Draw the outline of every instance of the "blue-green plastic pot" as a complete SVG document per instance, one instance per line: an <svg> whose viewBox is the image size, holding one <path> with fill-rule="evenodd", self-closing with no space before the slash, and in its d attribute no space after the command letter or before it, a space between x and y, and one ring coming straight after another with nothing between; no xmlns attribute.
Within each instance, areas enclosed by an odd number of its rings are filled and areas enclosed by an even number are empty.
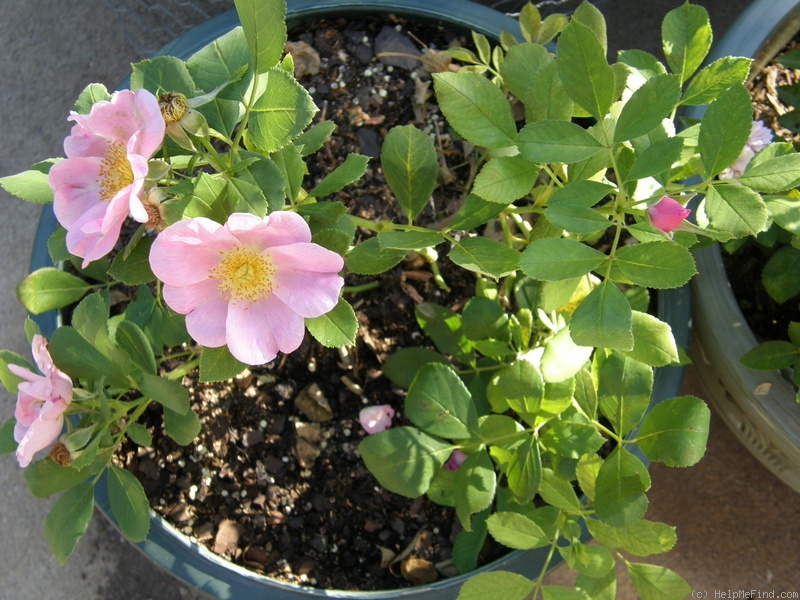
<svg viewBox="0 0 800 600"><path fill-rule="evenodd" d="M760 342L749 327L731 288L722 260L722 252L717 244L694 253L699 273L692 283L694 315L694 364L712 405L743 445L763 464L790 487L800 492L800 407L795 400L795 387L782 373L749 370L740 363L741 356ZM752 74L759 72L800 30L800 0L755 0L714 47L708 62L724 56L741 56L754 58ZM696 119L702 118L702 110L696 106L686 111L686 116Z"/></svg>
<svg viewBox="0 0 800 600"><path fill-rule="evenodd" d="M413 588L368 592L314 589L285 583L260 575L223 559L181 533L151 510L150 529L147 540L134 545L155 563L189 586L211 597L223 600L308 600L312 598L344 598L368 600L386 600L399 598L413 600L452 600L472 574L496 570L511 571L535 578L540 574L548 549L511 552L502 558L468 574ZM519 37L519 23L502 13L467 0L428 1L424 0L288 0L287 24L291 28L315 18L390 13L414 19L439 22L461 31L475 30L496 40L504 29ZM239 24L235 12L229 12L214 18L181 36L156 54L186 58ZM678 344L684 347L688 345L690 309L688 288L660 292L658 296L658 317L671 325ZM51 207L46 207L39 222L32 255L31 270L52 265L45 243L57 226ZM678 394L683 370L678 367L666 367L656 370L652 405ZM95 498L96 506L112 523L116 524L109 506L105 484L102 480L96 487ZM49 337L57 324L57 313L51 312L35 318L45 334ZM557 553L552 565L561 561Z"/></svg>

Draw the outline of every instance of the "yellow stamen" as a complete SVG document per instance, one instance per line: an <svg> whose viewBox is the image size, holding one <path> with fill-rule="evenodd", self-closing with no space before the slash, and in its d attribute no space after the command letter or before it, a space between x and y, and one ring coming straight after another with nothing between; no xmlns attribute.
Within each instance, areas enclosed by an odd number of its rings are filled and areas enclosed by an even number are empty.
<svg viewBox="0 0 800 600"><path fill-rule="evenodd" d="M209 271L209 276L217 281L219 290L227 300L233 303L241 302L251 304L266 298L273 290L273 284L271 278L275 271L269 258L255 251L244 248L238 248L224 253L224 257L218 265Z"/></svg>
<svg viewBox="0 0 800 600"><path fill-rule="evenodd" d="M127 158L124 146L118 142L113 142L108 145L105 151L100 167L98 181L101 201L110 201L119 191L133 183L134 177L130 163Z"/></svg>

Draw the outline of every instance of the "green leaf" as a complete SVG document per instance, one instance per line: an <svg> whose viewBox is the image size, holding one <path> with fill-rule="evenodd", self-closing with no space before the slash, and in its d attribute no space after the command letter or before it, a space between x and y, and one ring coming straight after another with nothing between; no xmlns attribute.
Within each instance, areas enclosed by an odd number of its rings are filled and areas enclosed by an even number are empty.
<svg viewBox="0 0 800 600"><path fill-rule="evenodd" d="M668 13L662 22L662 47L668 63L672 72L680 76L681 84L687 80L702 64L711 46L712 38L712 33L707 11L703 7L686 3Z"/></svg>
<svg viewBox="0 0 800 600"><path fill-rule="evenodd" d="M510 460L504 466L508 487L515 501L521 505L528 505L540 488L543 470L541 456L536 438L529 435L525 441L510 452Z"/></svg>
<svg viewBox="0 0 800 600"><path fill-rule="evenodd" d="M537 240L533 242L522 252L519 263L519 268L531 278L543 281L558 281L572 279L583 276L602 265L606 260L606 255L591 247L571 239L554 238Z"/></svg>
<svg viewBox="0 0 800 600"><path fill-rule="evenodd" d="M365 172L369 157L358 154L349 154L343 163L325 177L308 195L320 198L319 197L327 196L339 191L346 186L358 180Z"/></svg>
<svg viewBox="0 0 800 600"><path fill-rule="evenodd" d="M90 474L70 467L63 467L54 463L48 456L41 460L31 463L23 472L23 477L32 496L36 498L45 498L70 488L74 487L87 480Z"/></svg>
<svg viewBox="0 0 800 600"><path fill-rule="evenodd" d="M460 522L466 531L471 531L471 516L489 507L494 499L497 482L493 463L487 449L483 448L470 454L457 470L454 494L456 512Z"/></svg>
<svg viewBox="0 0 800 600"><path fill-rule="evenodd" d="M574 570L583 575L597 579L603 577L611 571L614 567L615 561L611 551L607 548L576 543L565 547L558 547L559 552L569 566Z"/></svg>
<svg viewBox="0 0 800 600"><path fill-rule="evenodd" d="M595 507L597 517L606 524L617 527L624 527L632 525L644 516L648 503L645 493L650 488L650 476L644 464L632 454L622 447L617 447L606 459L598 472L595 491Z"/></svg>
<svg viewBox="0 0 800 600"><path fill-rule="evenodd" d="M752 60L748 58L736 57L723 57L704 67L691 81L685 91L681 100L681 104L687 106L699 106L711 103L717 98L720 93L735 84L743 84L747 78Z"/></svg>
<svg viewBox="0 0 800 600"><path fill-rule="evenodd" d="M146 538L150 527L149 516L149 504L144 490L141 484L133 474L124 469L110 465L108 471L108 497L112 513L125 537L134 542L143 542Z"/></svg>
<svg viewBox="0 0 800 600"><path fill-rule="evenodd" d="M516 134L516 128L510 105L500 89L483 76L476 73L470 73L463 70L458 72L438 73L433 75L436 97L442 112L451 126L464 138L476 145L488 148L503 148L513 145Z"/></svg>
<svg viewBox="0 0 800 600"><path fill-rule="evenodd" d="M55 309L62 308L80 300L91 287L83 280L73 275L53 267L45 267L33 272L22 281L17 288L17 297L19 301L27 311L33 314L39 314Z"/></svg>
<svg viewBox="0 0 800 600"><path fill-rule="evenodd" d="M203 348L200 358L200 382L215 382L224 381L235 377L248 366L237 360L230 352L226 346L222 346L217 348Z"/></svg>
<svg viewBox="0 0 800 600"><path fill-rule="evenodd" d="M438 245L444 241L442 234L436 231L397 231L393 232L380 232L377 236L381 249L412 250L421 250Z"/></svg>
<svg viewBox="0 0 800 600"><path fill-rule="evenodd" d="M407 216L410 223L422 210L429 201L437 183L439 168L437 156L433 140L426 134L413 125L393 127L385 137L381 151L381 163L387 183L398 202Z"/></svg>
<svg viewBox="0 0 800 600"><path fill-rule="evenodd" d="M155 401L180 415L184 415L190 412L188 390L178 381L168 379L154 375L143 373L137 378L138 388L143 395Z"/></svg>
<svg viewBox="0 0 800 600"><path fill-rule="evenodd" d="M759 194L743 186L735 185L717 185L708 187L705 204L705 210L712 225L718 229L735 237L753 236L767 228L769 213L767 206Z"/></svg>
<svg viewBox="0 0 800 600"><path fill-rule="evenodd" d="M585 455L591 456L601 448L605 440L586 419L574 411L570 410L562 414L560 419L554 419L548 422L547 426L543 429L540 437L543 447L555 455L565 458L578 459Z"/></svg>
<svg viewBox="0 0 800 600"><path fill-rule="evenodd" d="M302 132L311 122L318 109L308 93L292 76L281 69L275 68L261 76L266 78L266 87L264 92L254 103L250 117L248 132L251 140L256 147L269 154L281 149Z"/></svg>
<svg viewBox="0 0 800 600"><path fill-rule="evenodd" d="M9 364L18 365L35 373L34 367L25 358L14 352L7 350L0 350L0 382L9 394L16 394L18 390L18 385L23 379L11 373L7 368Z"/></svg>
<svg viewBox="0 0 800 600"><path fill-rule="evenodd" d="M566 94L564 87L559 77L557 65L554 60L550 60L541 68L532 74L531 86L526 96L521 99L525 107L526 122L537 122L553 120L570 121L575 110L574 103Z"/></svg>
<svg viewBox="0 0 800 600"><path fill-rule="evenodd" d="M569 512L579 512L583 509L581 503L576 494L571 482L555 476L551 469L544 469L541 483L539 489L539 494L546 503L550 505Z"/></svg>
<svg viewBox="0 0 800 600"><path fill-rule="evenodd" d="M575 10L570 18L585 25L593 31L605 52L607 48L607 28L604 16L597 8L588 2L582 2Z"/></svg>
<svg viewBox="0 0 800 600"><path fill-rule="evenodd" d="M322 121L315 124L297 137L294 142L298 147L302 146L301 153L302 156L307 156L319 150L325 143L336 128L336 124L332 121Z"/></svg>
<svg viewBox="0 0 800 600"><path fill-rule="evenodd" d="M306 319L305 324L309 331L316 340L325 347L336 348L354 344L358 326L358 321L351 305L341 297L336 306L329 312L319 317Z"/></svg>
<svg viewBox="0 0 800 600"><path fill-rule="evenodd" d="M623 353L635 360L652 367L659 367L677 363L681 358L670 326L652 315L638 311L633 311L632 318L634 345L632 351Z"/></svg>
<svg viewBox="0 0 800 600"><path fill-rule="evenodd" d="M548 221L554 226L572 233L587 234L597 233L606 229L611 225L608 217L589 207L563 202L547 207L544 214Z"/></svg>
<svg viewBox="0 0 800 600"><path fill-rule="evenodd" d="M576 473L577 481L583 494L590 500L594 501L597 474L604 461L598 454L584 454L578 461L576 468Z"/></svg>
<svg viewBox="0 0 800 600"><path fill-rule="evenodd" d="M658 75L649 79L633 93L622 109L614 131L614 142L626 141L647 134L661 124L662 120L667 117L678 103L680 96L680 83L675 75Z"/></svg>
<svg viewBox="0 0 800 600"><path fill-rule="evenodd" d="M117 254L108 272L111 277L129 286L135 286L149 283L156 279L150 267L149 258L150 249L154 240L153 238L144 238L139 241L128 254L122 253Z"/></svg>
<svg viewBox="0 0 800 600"><path fill-rule="evenodd" d="M635 181L649 177L656 176L670 170L672 166L679 160L683 149L684 139L680 137L672 137L657 141L649 146L637 156L626 177L626 181Z"/></svg>
<svg viewBox="0 0 800 600"><path fill-rule="evenodd" d="M534 582L516 573L503 571L493 571L489 572L483 572L469 577L459 591L458 600L485 600L489 598L500 597L506 600L525 600L534 588ZM534 6L530 4L525 6Z"/></svg>
<svg viewBox="0 0 800 600"><path fill-rule="evenodd" d="M11 416L0 428L0 455L6 455L14 453L17 449L18 445L14 437L14 430L16 423L16 419Z"/></svg>
<svg viewBox="0 0 800 600"><path fill-rule="evenodd" d="M632 312L630 304L621 291L611 282L606 280L594 289L589 294L574 311L570 324L570 334L576 345L608 348L625 351L631 350L633 346L632 321Z"/></svg>
<svg viewBox="0 0 800 600"><path fill-rule="evenodd" d="M740 360L743 365L751 369L769 371L782 369L791 367L795 362L800 352L796 346L790 342L775 340L762 343L753 348L743 355Z"/></svg>
<svg viewBox="0 0 800 600"><path fill-rule="evenodd" d="M784 229L795 235L800 235L800 202L797 198L777 196L771 196L764 199L774 222Z"/></svg>
<svg viewBox="0 0 800 600"><path fill-rule="evenodd" d="M648 52L641 50L634 49L632 50L623 50L618 52L618 62L634 68L644 77L648 79L654 76L667 73L666 69L662 63L654 56Z"/></svg>
<svg viewBox="0 0 800 600"><path fill-rule="evenodd" d="M568 326L561 329L546 343L541 361L541 368L545 383L559 383L568 380L576 375L585 365L591 356L593 348L576 345L572 339Z"/></svg>
<svg viewBox="0 0 800 600"><path fill-rule="evenodd" d="M653 386L653 372L651 368L618 352L611 352L604 355L595 355L594 373L598 383L598 398L600 411L610 422L616 432L620 435L625 435L639 424L648 408Z"/></svg>
<svg viewBox="0 0 800 600"><path fill-rule="evenodd" d="M53 192L48 182L48 175L50 168L57 160L51 159L33 165L29 170L13 175L0 178L0 187L8 193L25 201L38 204L49 204L53 202Z"/></svg>
<svg viewBox="0 0 800 600"><path fill-rule="evenodd" d="M376 236L359 243L346 255L345 260L348 271L362 275L370 275L382 273L391 269L401 262L406 254L406 250L382 249Z"/></svg>
<svg viewBox="0 0 800 600"><path fill-rule="evenodd" d="M739 156L750 134L753 114L749 94L743 85L733 85L718 96L717 100L710 104L702 117L698 140L700 156L707 178L713 177L732 164Z"/></svg>
<svg viewBox="0 0 800 600"><path fill-rule="evenodd" d="M491 379L486 391L488 399L494 412L503 413L509 407L519 413L535 414L539 411L545 392L545 387L543 378L536 366L525 360L518 360L503 369Z"/></svg>
<svg viewBox="0 0 800 600"><path fill-rule="evenodd" d="M57 367L73 378L85 377L94 380L99 380L110 376L118 378L121 374L119 368L73 328L66 326L58 327L51 337L48 348L54 363Z"/></svg>
<svg viewBox="0 0 800 600"><path fill-rule="evenodd" d="M595 519L587 519L586 524L591 535L602 545L611 548L618 548L635 556L641 557L668 552L673 548L677 540L675 528L663 523L644 520L640 520L627 527L613 527Z"/></svg>
<svg viewBox="0 0 800 600"><path fill-rule="evenodd" d="M577 104L597 119L602 119L607 113L615 98L616 83L614 70L607 62L603 45L591 29L578 21L572 21L561 33L558 44L556 60L559 76L568 95Z"/></svg>
<svg viewBox="0 0 800 600"><path fill-rule="evenodd" d="M667 241L656 241L629 245L621 247L614 258L614 265L627 280L642 287L661 289L677 288L687 283L696 272L694 260L690 252L679 244Z"/></svg>
<svg viewBox="0 0 800 600"><path fill-rule="evenodd" d="M409 389L405 401L405 410L408 417L417 427L432 435L450 439L468 439L477 431L477 414L470 393L458 375L448 366L440 364L428 364L418 372Z"/></svg>
<svg viewBox="0 0 800 600"><path fill-rule="evenodd" d="M193 442L200 432L202 426L198 417L194 411L190 409L183 414L174 411L165 406L163 407L164 420L164 430L178 445L185 446Z"/></svg>
<svg viewBox="0 0 800 600"><path fill-rule="evenodd" d="M593 600L614 600L617 596L617 579L615 570L611 570L603 578L591 578L584 575L578 575L574 583L575 588L583 592Z"/></svg>
<svg viewBox="0 0 800 600"><path fill-rule="evenodd" d="M108 101L111 97L105 85L97 83L92 83L84 88L75 103L75 110L80 114L89 114L93 105L100 101Z"/></svg>
<svg viewBox="0 0 800 600"><path fill-rule="evenodd" d="M394 427L383 432L365 437L359 445L359 452L367 467L383 487L392 492L412 498L419 497L427 491L431 482L451 454L453 446L428 435L413 427Z"/></svg>
<svg viewBox="0 0 800 600"><path fill-rule="evenodd" d="M474 229L486 223L497 216L505 209L504 205L493 202L486 201L474 194L469 194L457 212L448 226L450 230L454 231Z"/></svg>
<svg viewBox="0 0 800 600"><path fill-rule="evenodd" d="M610 185L595 181L585 180L577 180L569 183L562 188L557 189L550 197L547 202L548 206L552 207L561 204L578 205L586 207L592 207L605 197L614 192L614 188Z"/></svg>
<svg viewBox="0 0 800 600"><path fill-rule="evenodd" d="M195 85L183 60L170 56L157 56L152 58L133 64L130 84L132 89L146 89L157 96L166 92L180 92L188 97L193 97L195 92Z"/></svg>
<svg viewBox="0 0 800 600"><path fill-rule="evenodd" d="M462 326L464 334L468 339L474 340L489 339L498 339L508 335L508 316L502 306L496 301L480 297L474 297L467 302L462 313Z"/></svg>
<svg viewBox="0 0 800 600"><path fill-rule="evenodd" d="M649 459L673 467L687 467L696 464L702 457L705 452L709 428L710 412L704 401L692 396L683 396L670 399L657 404L645 417L636 439L641 450Z"/></svg>
<svg viewBox="0 0 800 600"><path fill-rule="evenodd" d="M116 329L115 338L117 346L130 357L134 364L151 375L156 375L157 371L157 366L152 347L145 334L139 327L132 322L126 320L119 323Z"/></svg>
<svg viewBox="0 0 800 600"><path fill-rule="evenodd" d="M775 193L794 188L800 184L800 154L789 154L776 157L748 168L738 179L740 183L758 192Z"/></svg>
<svg viewBox="0 0 800 600"><path fill-rule="evenodd" d="M461 530L457 535L453 545L452 556L452 560L459 573L467 573L474 570L478 565L479 558L484 546L488 532L486 521L490 511L486 510L475 515L472 521L472 531ZM443 471L450 474L455 475L455 472Z"/></svg>
<svg viewBox="0 0 800 600"><path fill-rule="evenodd" d="M382 372L391 382L404 389L408 389L417 373L426 365L432 363L448 364L446 358L439 353L429 349L415 346L402 348L390 356L382 365Z"/></svg>
<svg viewBox="0 0 800 600"><path fill-rule="evenodd" d="M595 155L603 149L602 144L584 128L574 123L567 121L552 120L527 124L520 132L514 141L519 149L521 156L530 161L541 163L562 163L569 164L578 162Z"/></svg>
<svg viewBox="0 0 800 600"><path fill-rule="evenodd" d="M433 303L421 303L416 306L415 313L418 323L423 330L434 342L439 351L447 355L458 355L462 353L466 344L461 327L461 318L450 309Z"/></svg>
<svg viewBox="0 0 800 600"><path fill-rule="evenodd" d="M527 195L531 190L538 176L539 169L524 158L516 156L512 157L499 157L489 160L482 168L476 177L473 187L472 193L488 201L507 205Z"/></svg>
<svg viewBox="0 0 800 600"><path fill-rule="evenodd" d="M286 16L286 8L283 0L235 0L235 5L238 16L241 23L250 53L250 63L256 73L263 73L276 65L282 57L287 37L285 20Z"/></svg>
<svg viewBox="0 0 800 600"><path fill-rule="evenodd" d="M642 600L673 600L689 596L692 591L691 586L677 574L665 567L654 565L631 563L626 563L631 582Z"/></svg>
<svg viewBox="0 0 800 600"><path fill-rule="evenodd" d="M487 522L489 533L496 541L507 547L520 550L527 550L547 546L550 542L546 533L534 521L519 513L501 511L493 514L488 518Z"/></svg>
<svg viewBox="0 0 800 600"><path fill-rule="evenodd" d="M517 251L502 243L483 237L468 237L453 245L449 255L451 261L467 270L479 273L497 279L511 274L517 269L520 255Z"/></svg>
<svg viewBox="0 0 800 600"><path fill-rule="evenodd" d="M88 527L94 508L93 485L85 484L66 490L55 503L45 519L44 532L48 543L55 559L59 565L63 565Z"/></svg>
<svg viewBox="0 0 800 600"><path fill-rule="evenodd" d="M142 447L146 448L151 446L153 442L153 436L144 426L138 423L132 423L127 426L126 433L131 441Z"/></svg>
<svg viewBox="0 0 800 600"><path fill-rule="evenodd" d="M509 49L501 66L500 73L510 92L520 100L525 102L531 91L535 88L534 77L537 72L552 61L546 47L540 44L532 43L520 43Z"/></svg>

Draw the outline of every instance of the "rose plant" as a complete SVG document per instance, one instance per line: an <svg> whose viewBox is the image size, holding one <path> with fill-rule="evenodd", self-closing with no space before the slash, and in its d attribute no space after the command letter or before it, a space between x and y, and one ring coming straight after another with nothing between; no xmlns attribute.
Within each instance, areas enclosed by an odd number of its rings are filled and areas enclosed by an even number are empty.
<svg viewBox="0 0 800 600"><path fill-rule="evenodd" d="M55 265L30 274L18 287L19 300L32 313L64 308L65 322L45 341L32 319L25 323L39 375L25 358L4 350L0 380L18 396L17 411L2 429L2 448L15 453L35 497L61 493L45 523L45 534L59 563L64 563L89 523L98 476L105 471L111 509L124 534L134 541L148 536L148 502L137 478L111 461L124 438L147 447L152 434L136 421L151 403L162 405L165 432L180 444L190 444L200 427L182 380L195 371L201 381L222 381L298 348L307 330L322 345L335 348L353 343L359 324L347 296L361 291L344 287L347 277L385 274L414 252L442 288L449 284L438 265L447 260L472 276L476 293L457 309L426 302L416 305L417 322L426 339L419 347L400 348L384 363L383 374L405 391L402 407L375 403L360 414L366 435L358 448L368 468L387 490L453 506L462 527L452 559L462 573L474 568L487 536L515 549L547 548L545 567L536 581L509 572L475 575L461 590L466 599L506 594L512 598L612 597L616 586L614 563L623 560L641 597L683 597L691 590L675 572L629 559L669 551L676 541L673 527L645 519L650 478L642 458L678 467L693 466L704 454L710 412L698 397L674 397L651 407L654 369L684 360L669 325L650 314L650 291L684 286L696 272L690 248L705 240L730 240L765 230L775 207L761 195L785 192L800 183L800 158L787 144L769 143L756 148L744 170L736 166L751 133L752 111L744 85L750 60L728 56L701 68L712 41L706 10L687 3L667 14L661 31L666 65L642 50L623 51L614 65L607 60L605 19L586 2L572 16L542 19L533 4L520 11L520 40L505 33L496 46L474 33L475 50L452 48L446 51L461 67L433 74L435 100L474 168L450 221L432 226L419 219L439 182L441 159L430 136L411 124L394 128L385 137L379 163L404 217L403 222L366 220L329 196L361 177L369 159L352 154L312 189L304 188L305 159L322 147L334 127L326 121L311 126L317 108L293 75L293 58L286 54L283 0L236 0L241 25L186 61L162 56L132 66L131 89L112 93L93 83L78 98L62 160L49 160L0 181L5 190L30 202L52 202L61 226L47 244ZM557 554L578 573L574 592L543 586L542 577ZM709 105L700 122L679 124L676 116L682 106ZM124 287L131 301L112 306L112 294ZM692 223L687 203L700 200ZM587 545L585 530L599 543Z"/></svg>

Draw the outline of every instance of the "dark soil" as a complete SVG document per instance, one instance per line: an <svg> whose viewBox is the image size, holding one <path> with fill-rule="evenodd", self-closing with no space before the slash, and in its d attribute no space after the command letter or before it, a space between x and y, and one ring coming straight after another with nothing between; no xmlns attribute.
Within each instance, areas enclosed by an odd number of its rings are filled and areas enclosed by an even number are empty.
<svg viewBox="0 0 800 600"><path fill-rule="evenodd" d="M394 425L403 425L403 394L380 375L382 362L397 348L425 343L413 317L416 303L429 300L456 309L473 292L474 278L441 260L442 273L453 291L448 293L437 288L425 263L411 259L381 277L380 289L350 297L360 323L357 345L345 352L322 348L308 336L299 350L264 367L247 371L233 382L214 386L186 380L203 427L198 440L188 447L179 447L162 433L160 409L154 405L143 419L155 437L152 449L128 444L119 453L119 461L139 477L155 510L180 530L231 561L283 581L331 589L362 590L390 589L427 582L456 573L449 559L458 526L454 511L423 498L409 499L384 491L363 465L356 448L365 435L358 421L359 410L368 404L391 404L397 412ZM457 182L468 179L471 168L459 145L451 141L431 104L413 100L424 95L426 75L417 60L406 61L407 67L385 64L375 56L375 38L382 34L403 37L411 47L445 47L453 42L453 34L433 26L416 26L394 19L388 23L375 17L359 21L315 22L313 30L290 35L290 40L306 42L321 55L320 72L299 77L323 110L317 118L334 120L338 128L328 146L309 160L308 189L342 161L348 151L377 156L383 135L396 124L416 123L436 137L448 160L442 174L452 173L424 214L429 223L439 222L453 212L463 191ZM377 160L372 159L365 178L338 195L352 213L368 218L402 219L387 189ZM347 286L364 282L363 278L347 277ZM486 558L497 557L498 549L490 549Z"/></svg>
<svg viewBox="0 0 800 600"><path fill-rule="evenodd" d="M761 283L761 273L771 254L771 250L753 241L749 242L732 254L723 253L724 264L733 292L750 327L759 340L788 340L787 328L790 321L800 321L800 303L795 299L779 304L769 296ZM776 91L777 86L800 83L800 71L786 68L771 60L753 79L749 85L755 120L760 120L774 131L777 136L792 142L800 148L800 135L786 129L777 122L778 117L792 109L781 102ZM787 45L786 51L800 47L800 39L794 39Z"/></svg>

